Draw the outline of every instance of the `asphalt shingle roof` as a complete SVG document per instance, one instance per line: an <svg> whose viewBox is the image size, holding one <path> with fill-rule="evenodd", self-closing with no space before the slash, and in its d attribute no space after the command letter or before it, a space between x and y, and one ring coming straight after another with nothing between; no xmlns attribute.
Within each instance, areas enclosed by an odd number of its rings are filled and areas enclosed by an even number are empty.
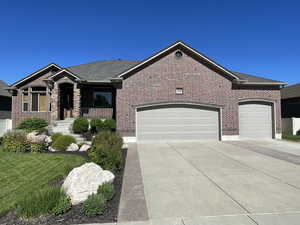
<svg viewBox="0 0 300 225"><path fill-rule="evenodd" d="M105 60L101 61L97 61L95 62L68 67L66 68L81 78L81 79L93 81L97 80L98 81L106 81L112 78L116 77L123 72L137 65L143 61L133 60ZM261 77L242 73L236 72L232 72L241 79L246 80L249 82L272 83L282 83L282 82Z"/></svg>
<svg viewBox="0 0 300 225"><path fill-rule="evenodd" d="M282 81L278 81L266 78L265 78L258 76L248 74L237 72L231 72L233 73L241 79L247 80L249 82L260 82L265 83L263 82L268 83L283 83Z"/></svg>
<svg viewBox="0 0 300 225"><path fill-rule="evenodd" d="M109 78L114 78L119 75L119 74L140 63L140 61L122 60L105 60L101 61L97 61L95 62L68 67L67 69L78 76L82 79L87 80L92 80L102 81L109 80Z"/></svg>
<svg viewBox="0 0 300 225"><path fill-rule="evenodd" d="M288 86L282 89L281 90L281 98L284 99L300 97L300 83L297 84Z"/></svg>
<svg viewBox="0 0 300 225"><path fill-rule="evenodd" d="M8 91L8 90L5 89L9 87L4 81L0 80L0 96L2 96L11 97L11 96Z"/></svg>

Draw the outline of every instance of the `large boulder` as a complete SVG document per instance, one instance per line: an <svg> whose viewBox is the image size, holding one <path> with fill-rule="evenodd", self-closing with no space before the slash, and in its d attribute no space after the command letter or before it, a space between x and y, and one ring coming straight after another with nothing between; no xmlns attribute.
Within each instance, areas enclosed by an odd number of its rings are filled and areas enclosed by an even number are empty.
<svg viewBox="0 0 300 225"><path fill-rule="evenodd" d="M66 193L70 198L73 206L74 205L84 202L87 199L89 195L97 193L98 187L105 183L109 182L112 183L115 177L110 171L104 170L98 165L94 163L86 163L81 166L73 169L69 174L65 180L62 186Z"/></svg>
<svg viewBox="0 0 300 225"><path fill-rule="evenodd" d="M44 143L45 141L48 137L48 136L44 134L40 134L36 131L34 131L27 134L27 140L31 143Z"/></svg>
<svg viewBox="0 0 300 225"><path fill-rule="evenodd" d="M80 148L79 147L77 144L73 143L69 145L66 151L76 151Z"/></svg>

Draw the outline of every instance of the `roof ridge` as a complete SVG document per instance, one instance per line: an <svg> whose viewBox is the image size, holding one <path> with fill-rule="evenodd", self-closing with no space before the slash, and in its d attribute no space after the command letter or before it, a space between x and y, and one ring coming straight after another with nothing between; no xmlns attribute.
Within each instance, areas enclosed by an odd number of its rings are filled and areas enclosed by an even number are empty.
<svg viewBox="0 0 300 225"><path fill-rule="evenodd" d="M138 62L142 60L135 60L119 59L106 59L104 60L99 60L87 63L84 63L76 65L65 67L63 68L69 69L67 68L72 68L80 66L93 64L101 62L107 62L109 61L114 62L118 61L122 62L127 61L134 62Z"/></svg>

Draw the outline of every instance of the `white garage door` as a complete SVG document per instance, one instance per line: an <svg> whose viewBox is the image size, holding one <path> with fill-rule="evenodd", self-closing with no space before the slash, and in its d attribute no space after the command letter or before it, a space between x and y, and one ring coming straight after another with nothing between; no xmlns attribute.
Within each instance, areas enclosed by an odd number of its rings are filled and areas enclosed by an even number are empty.
<svg viewBox="0 0 300 225"><path fill-rule="evenodd" d="M201 107L181 105L167 105L165 106L159 106L143 108L137 110L137 137L138 141L186 141L213 140L219 140L219 111Z"/></svg>
<svg viewBox="0 0 300 225"><path fill-rule="evenodd" d="M273 125L272 110L272 106L268 104L258 103L245 103L240 105L239 106L239 126L240 138L243 139L261 139L272 138L272 129Z"/></svg>

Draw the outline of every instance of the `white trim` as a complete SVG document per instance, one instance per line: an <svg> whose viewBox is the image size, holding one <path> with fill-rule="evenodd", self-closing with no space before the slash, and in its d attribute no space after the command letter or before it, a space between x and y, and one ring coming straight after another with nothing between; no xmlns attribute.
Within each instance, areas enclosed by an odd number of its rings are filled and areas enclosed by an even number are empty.
<svg viewBox="0 0 300 225"><path fill-rule="evenodd" d="M129 136L125 137L121 137L123 138L123 142L126 144L129 143L133 143L137 142L137 138L133 136Z"/></svg>
<svg viewBox="0 0 300 225"><path fill-rule="evenodd" d="M59 69L63 69L57 65L53 63L50 64L44 68L41 69L35 72L31 75L26 78L25 78L21 80L16 83L12 84L11 87L13 87L21 83L22 83L38 74L39 73L40 73L49 68L53 66L54 66Z"/></svg>
<svg viewBox="0 0 300 225"><path fill-rule="evenodd" d="M239 135L222 135L222 141L235 141L239 140Z"/></svg>
<svg viewBox="0 0 300 225"><path fill-rule="evenodd" d="M282 138L282 133L276 133L275 135L275 139L277 139L281 140Z"/></svg>
<svg viewBox="0 0 300 225"><path fill-rule="evenodd" d="M81 79L71 72L65 69L62 70L55 74L49 77L48 79L51 79L56 76L62 73L63 72L65 72L69 74L75 78L81 80Z"/></svg>
<svg viewBox="0 0 300 225"><path fill-rule="evenodd" d="M266 86L273 85L286 85L289 83L281 82L276 82L278 83L274 82L275 83L267 82L243 82L238 84L242 85L246 85L244 86L249 85L268 85Z"/></svg>
<svg viewBox="0 0 300 225"><path fill-rule="evenodd" d="M207 61L215 66L228 74L234 78L238 80L240 80L241 79L228 70L217 64L208 58L197 51L193 49L185 44L183 42L179 41L162 51L158 53L144 61L122 73L118 76L120 78L126 74L139 67L145 64L155 58L178 45L181 45L194 53Z"/></svg>

